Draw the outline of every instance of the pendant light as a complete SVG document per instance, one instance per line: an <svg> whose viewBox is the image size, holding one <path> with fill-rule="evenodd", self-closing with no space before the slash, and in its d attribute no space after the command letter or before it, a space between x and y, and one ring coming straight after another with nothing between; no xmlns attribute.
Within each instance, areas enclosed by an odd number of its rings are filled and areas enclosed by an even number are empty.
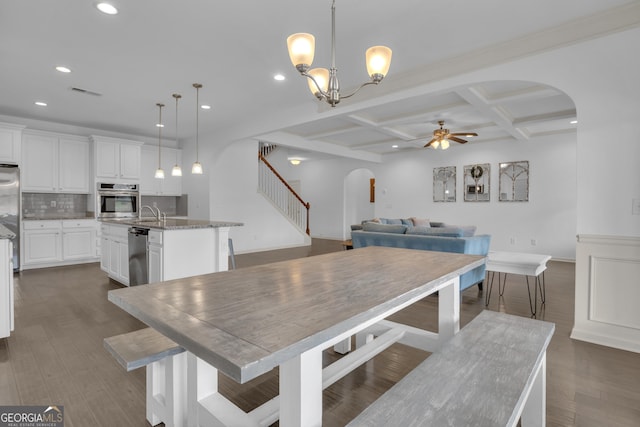
<svg viewBox="0 0 640 427"><path fill-rule="evenodd" d="M202 84L194 83L193 86L196 90L196 160L193 164L192 169L192 174L202 174L203 172L202 166L199 160L199 136L198 132L199 128L199 89L202 88Z"/></svg>
<svg viewBox="0 0 640 427"><path fill-rule="evenodd" d="M162 123L162 109L165 105L161 103L156 104L159 108L159 120L157 125L158 129L158 168L155 173L155 178L160 179L164 179L165 177L164 171L161 166L161 137L163 124Z"/></svg>
<svg viewBox="0 0 640 427"><path fill-rule="evenodd" d="M181 97L181 94L171 94L175 99L175 132L176 138L175 136L176 146L176 162L172 169L171 176L182 176L182 170L178 162L178 149L177 151L178 143L178 101Z"/></svg>

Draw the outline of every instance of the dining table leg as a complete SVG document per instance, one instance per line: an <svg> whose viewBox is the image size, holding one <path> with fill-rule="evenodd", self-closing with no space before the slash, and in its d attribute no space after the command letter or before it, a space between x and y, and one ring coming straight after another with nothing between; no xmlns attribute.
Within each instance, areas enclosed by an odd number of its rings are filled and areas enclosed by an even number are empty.
<svg viewBox="0 0 640 427"><path fill-rule="evenodd" d="M299 355L280 365L279 375L280 417L279 426L284 427L314 427L322 425L322 349L314 348Z"/></svg>
<svg viewBox="0 0 640 427"><path fill-rule="evenodd" d="M438 341L440 345L452 338L460 329L460 296L459 277L451 280L449 285L444 287L439 291L438 304L439 318Z"/></svg>

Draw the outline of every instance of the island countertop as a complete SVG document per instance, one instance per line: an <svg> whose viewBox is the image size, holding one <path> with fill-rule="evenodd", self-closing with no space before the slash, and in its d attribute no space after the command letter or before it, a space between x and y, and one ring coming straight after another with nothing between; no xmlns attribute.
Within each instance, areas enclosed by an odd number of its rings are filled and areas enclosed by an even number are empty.
<svg viewBox="0 0 640 427"><path fill-rule="evenodd" d="M1 224L0 225L0 239L13 239L15 236L15 234L7 228Z"/></svg>
<svg viewBox="0 0 640 427"><path fill-rule="evenodd" d="M243 226L245 224L239 222L225 221L215 221L188 219L172 218L158 221L151 218L143 218L139 219L129 219L107 220L101 220L101 222L109 224L135 226L145 228L164 230L194 229L207 228L219 228L239 226Z"/></svg>

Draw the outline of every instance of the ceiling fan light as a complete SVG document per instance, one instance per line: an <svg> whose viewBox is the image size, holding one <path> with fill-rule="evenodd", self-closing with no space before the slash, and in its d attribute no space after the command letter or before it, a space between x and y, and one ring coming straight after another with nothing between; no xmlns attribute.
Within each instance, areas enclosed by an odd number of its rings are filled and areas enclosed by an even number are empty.
<svg viewBox="0 0 640 427"><path fill-rule="evenodd" d="M329 77L329 70L324 68L316 68L308 71L308 74L314 78L318 85L311 79L307 79L308 85L310 90L312 94L318 98L322 98L322 94L318 88L319 85L320 89L326 93L328 89Z"/></svg>
<svg viewBox="0 0 640 427"><path fill-rule="evenodd" d="M444 138L441 142L441 149L444 150L448 149L450 145L450 144L449 140L445 139Z"/></svg>
<svg viewBox="0 0 640 427"><path fill-rule="evenodd" d="M440 141L439 140L435 140L431 145L434 149L437 149L439 147L440 143Z"/></svg>
<svg viewBox="0 0 640 427"><path fill-rule="evenodd" d="M374 82L379 82L387 75L390 65L392 54L391 49L385 46L373 46L366 50L366 65L368 74Z"/></svg>
<svg viewBox="0 0 640 427"><path fill-rule="evenodd" d="M292 63L300 72L305 71L310 67L313 62L315 50L315 39L313 35L306 33L296 33L291 35L287 39L287 43L289 55Z"/></svg>

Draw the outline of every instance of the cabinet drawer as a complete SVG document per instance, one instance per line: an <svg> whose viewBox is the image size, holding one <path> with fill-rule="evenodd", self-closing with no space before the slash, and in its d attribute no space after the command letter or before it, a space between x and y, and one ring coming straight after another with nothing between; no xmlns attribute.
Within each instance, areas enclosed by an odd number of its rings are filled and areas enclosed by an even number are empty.
<svg viewBox="0 0 640 427"><path fill-rule="evenodd" d="M61 221L47 220L41 221L40 219L35 221L23 221L23 230L31 230L52 229L61 229Z"/></svg>
<svg viewBox="0 0 640 427"><path fill-rule="evenodd" d="M151 230L150 232L149 230L148 241L150 243L156 244L158 245L162 245L162 233L161 231L157 231Z"/></svg>
<svg viewBox="0 0 640 427"><path fill-rule="evenodd" d="M110 227L110 237L114 238L118 238L126 240L128 239L128 226L112 225Z"/></svg>
<svg viewBox="0 0 640 427"><path fill-rule="evenodd" d="M81 219L77 220L63 220L62 222L62 226L64 229L75 228L94 228L96 224L95 220L91 219Z"/></svg>

